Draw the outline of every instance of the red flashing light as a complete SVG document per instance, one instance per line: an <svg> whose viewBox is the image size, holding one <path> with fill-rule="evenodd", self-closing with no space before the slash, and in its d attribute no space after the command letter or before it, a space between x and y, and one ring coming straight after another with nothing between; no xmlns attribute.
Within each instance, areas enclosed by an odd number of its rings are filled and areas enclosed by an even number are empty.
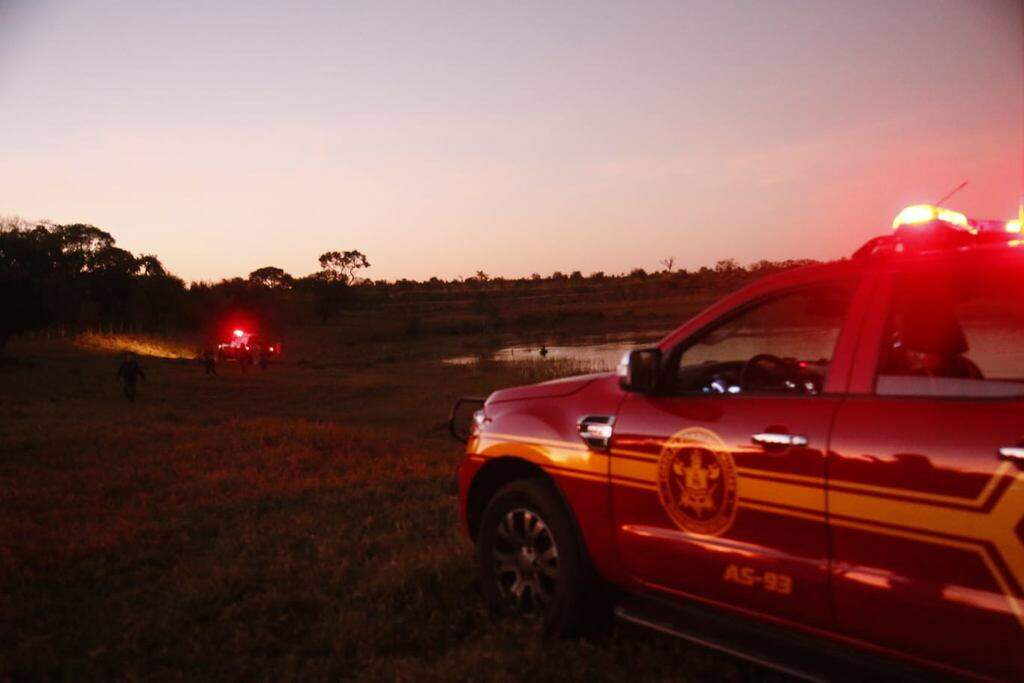
<svg viewBox="0 0 1024 683"><path fill-rule="evenodd" d="M243 330L239 329L235 329L232 334L236 337L242 337L244 334Z"/></svg>

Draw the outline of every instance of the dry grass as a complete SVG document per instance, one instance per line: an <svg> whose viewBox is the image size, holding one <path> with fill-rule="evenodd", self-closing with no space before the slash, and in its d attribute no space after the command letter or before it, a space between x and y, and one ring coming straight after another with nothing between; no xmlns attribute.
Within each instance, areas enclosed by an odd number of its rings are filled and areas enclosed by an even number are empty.
<svg viewBox="0 0 1024 683"><path fill-rule="evenodd" d="M11 350L19 360L0 365L0 647L0 679L207 679L354 678L366 680L734 679L757 672L701 649L624 627L590 640L543 643L527 627L490 620L478 595L472 548L458 530L455 473L460 448L445 437L444 416L451 398L561 373L569 367L492 364L463 368L444 367L435 359L447 351L406 345L403 356L379 345L347 347L333 362L280 365L265 373L224 365L218 378L207 379L195 363L144 357L148 378L135 405L123 402L113 379L116 358L58 346L44 350L22 344Z"/></svg>
<svg viewBox="0 0 1024 683"><path fill-rule="evenodd" d="M523 361L483 361L477 364L477 371L484 376L514 376L516 380L509 385L537 383L565 377L611 371L601 363L583 360L563 359L532 359Z"/></svg>
<svg viewBox="0 0 1024 683"><path fill-rule="evenodd" d="M86 332L75 337L73 343L84 350L99 353L118 353L131 352L143 356L168 359L193 359L197 357L197 348L180 341L176 341L163 337L158 337L150 335L124 335L90 332Z"/></svg>

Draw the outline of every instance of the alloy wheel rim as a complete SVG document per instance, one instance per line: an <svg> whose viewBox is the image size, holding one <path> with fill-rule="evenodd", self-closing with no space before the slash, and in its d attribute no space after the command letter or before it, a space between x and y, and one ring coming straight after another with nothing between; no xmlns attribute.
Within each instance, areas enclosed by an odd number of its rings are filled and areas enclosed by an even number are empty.
<svg viewBox="0 0 1024 683"><path fill-rule="evenodd" d="M499 522L492 555L498 592L503 602L518 614L526 616L540 616L553 599L557 585L559 564L558 551L550 528L536 512L525 508L516 508L506 513Z"/></svg>

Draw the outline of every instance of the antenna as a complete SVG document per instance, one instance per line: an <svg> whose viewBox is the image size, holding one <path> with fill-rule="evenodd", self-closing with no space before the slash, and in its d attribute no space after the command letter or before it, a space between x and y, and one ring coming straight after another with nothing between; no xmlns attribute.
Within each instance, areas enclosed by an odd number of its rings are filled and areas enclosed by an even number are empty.
<svg viewBox="0 0 1024 683"><path fill-rule="evenodd" d="M965 187L966 187L968 183L967 179L960 184L937 201L933 204L941 206L945 201L949 199L956 194Z"/></svg>

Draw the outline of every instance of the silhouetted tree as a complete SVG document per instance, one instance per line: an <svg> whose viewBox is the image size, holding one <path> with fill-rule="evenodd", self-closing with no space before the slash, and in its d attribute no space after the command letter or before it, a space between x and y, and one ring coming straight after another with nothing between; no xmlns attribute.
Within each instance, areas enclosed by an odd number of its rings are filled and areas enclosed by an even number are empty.
<svg viewBox="0 0 1024 683"><path fill-rule="evenodd" d="M56 225L51 229L57 236L61 243L64 260L68 267L76 272L88 271L95 268L97 259L103 258L104 252L112 248L115 242L111 234L93 226L85 224ZM109 260L111 255L109 253L104 255Z"/></svg>
<svg viewBox="0 0 1024 683"><path fill-rule="evenodd" d="M366 256L357 250L340 252L336 251L327 252L318 257L321 268L321 276L327 281L350 283L354 281L356 271L370 266Z"/></svg>
<svg viewBox="0 0 1024 683"><path fill-rule="evenodd" d="M59 237L44 228L25 225L20 219L7 219L0 226L0 336L0 351L4 348L11 336L47 326L53 319L56 306L70 284L64 261Z"/></svg>
<svg viewBox="0 0 1024 683"><path fill-rule="evenodd" d="M743 269L736 261L735 259L730 258L720 260L715 264L714 269L716 273L723 274L731 274Z"/></svg>
<svg viewBox="0 0 1024 683"><path fill-rule="evenodd" d="M158 258L152 255L136 256L116 246L114 238L107 232L87 224L54 225L9 219L0 223L0 318L0 347L14 334L56 325L73 329L96 322L126 326L159 322L163 311L180 309L184 284L166 272Z"/></svg>
<svg viewBox="0 0 1024 683"><path fill-rule="evenodd" d="M165 276L167 274L161 262L156 256L143 254L137 258L138 271L141 275L154 276Z"/></svg>
<svg viewBox="0 0 1024 683"><path fill-rule="evenodd" d="M279 267L268 266L252 271L249 275L249 282L255 285L270 288L288 288L292 286L294 282L294 278Z"/></svg>
<svg viewBox="0 0 1024 683"><path fill-rule="evenodd" d="M329 279L319 276L314 283L314 308L322 323L327 323L335 316L349 299L350 287L345 281Z"/></svg>
<svg viewBox="0 0 1024 683"><path fill-rule="evenodd" d="M327 323L351 298L351 284L355 283L357 270L371 266L367 257L358 250L342 251L327 251L318 258L322 270L309 280L313 290L314 308L322 323Z"/></svg>

